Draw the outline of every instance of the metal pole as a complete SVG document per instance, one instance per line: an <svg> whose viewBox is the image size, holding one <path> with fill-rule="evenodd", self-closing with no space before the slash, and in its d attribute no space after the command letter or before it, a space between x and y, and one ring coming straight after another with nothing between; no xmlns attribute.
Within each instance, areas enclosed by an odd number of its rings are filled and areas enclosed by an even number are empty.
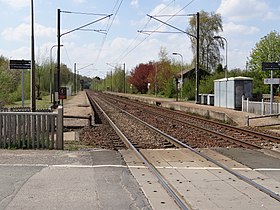
<svg viewBox="0 0 280 210"><path fill-rule="evenodd" d="M178 101L178 79L175 77L174 76L175 81L175 85L176 97L176 101Z"/></svg>
<svg viewBox="0 0 280 210"><path fill-rule="evenodd" d="M22 69L22 107L24 107L24 97L25 99L24 94L24 69Z"/></svg>
<svg viewBox="0 0 280 210"><path fill-rule="evenodd" d="M156 67L155 80L155 95L157 98L157 67L158 67L156 62Z"/></svg>
<svg viewBox="0 0 280 210"><path fill-rule="evenodd" d="M54 47L51 47L50 54L50 72L49 72L50 86L49 90L50 92L50 100L52 104L52 48Z"/></svg>
<svg viewBox="0 0 280 210"><path fill-rule="evenodd" d="M227 74L228 62L227 53L228 55L228 43L226 38L222 37L225 41L226 43L226 61L225 74L225 78L227 78Z"/></svg>
<svg viewBox="0 0 280 210"><path fill-rule="evenodd" d="M58 90L60 87L60 36L61 38L60 31L60 9L58 9L57 12L57 82L56 82L57 84L55 92L57 93L55 93L58 97ZM58 103L59 105L59 100Z"/></svg>
<svg viewBox="0 0 280 210"><path fill-rule="evenodd" d="M57 45L53 45L50 50L50 93L51 103L53 102L55 106L55 91L57 90L56 86L57 88L57 84L55 80L54 83L54 93L52 97L52 52L53 48L59 46ZM56 77L55 76L54 74L54 81ZM59 45L62 46L64 45Z"/></svg>
<svg viewBox="0 0 280 210"><path fill-rule="evenodd" d="M77 90L76 83L76 76L77 78L76 72L76 68L77 64L75 62L74 65L74 93L75 95Z"/></svg>
<svg viewBox="0 0 280 210"><path fill-rule="evenodd" d="M35 54L34 33L34 13L33 0L31 0L31 111L34 112L36 111L36 106L35 89Z"/></svg>
<svg viewBox="0 0 280 210"><path fill-rule="evenodd" d="M126 78L125 68L125 63L123 64L124 66L124 93L126 93L125 89L126 91L126 84L125 86L126 80L125 76Z"/></svg>
<svg viewBox="0 0 280 210"><path fill-rule="evenodd" d="M182 96L183 79L183 58L182 54L175 52L174 51L173 55L179 55L181 58L181 80L180 84L181 88L180 86L181 89L180 92L181 90L180 95L181 101L183 97Z"/></svg>
<svg viewBox="0 0 280 210"><path fill-rule="evenodd" d="M52 101L52 51L53 47L57 46L55 45L51 47L50 54L50 93L51 103L53 103L51 102L55 101L55 97L53 95L53 101Z"/></svg>
<svg viewBox="0 0 280 210"><path fill-rule="evenodd" d="M180 53L181 59L181 88L180 86L181 90L180 89L181 93L180 91L181 95L180 93L181 101L183 97L182 98L183 94L182 96L183 90L182 91L183 85L183 57Z"/></svg>
<svg viewBox="0 0 280 210"><path fill-rule="evenodd" d="M112 85L113 80L112 73L112 69L111 71L111 93L113 89L112 88L113 88Z"/></svg>
<svg viewBox="0 0 280 210"><path fill-rule="evenodd" d="M270 114L274 113L273 112L273 84L271 83L270 86ZM273 70L271 70L271 81L273 80Z"/></svg>
<svg viewBox="0 0 280 210"><path fill-rule="evenodd" d="M199 97L199 37L200 39L199 34L199 12L197 12L197 32L196 39L197 43L195 44L197 44L196 49L196 70L195 68L196 76L196 91L195 100L196 104L200 102L198 101Z"/></svg>
<svg viewBox="0 0 280 210"><path fill-rule="evenodd" d="M77 79L76 83L77 87L77 92L80 91L80 83L79 79L80 81L79 75L79 71L77 71L77 75L76 79ZM78 81L79 81L79 82L78 83Z"/></svg>

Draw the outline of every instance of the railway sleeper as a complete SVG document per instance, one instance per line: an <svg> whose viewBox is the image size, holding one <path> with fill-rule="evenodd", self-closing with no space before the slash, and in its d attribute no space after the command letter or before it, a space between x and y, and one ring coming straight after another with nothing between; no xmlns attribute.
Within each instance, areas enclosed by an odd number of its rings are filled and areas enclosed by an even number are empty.
<svg viewBox="0 0 280 210"><path fill-rule="evenodd" d="M168 141L167 141L165 142L164 143L164 148L172 148L176 147L174 144Z"/></svg>
<svg viewBox="0 0 280 210"><path fill-rule="evenodd" d="M138 143L132 142L132 144L136 149L140 149L141 148Z"/></svg>

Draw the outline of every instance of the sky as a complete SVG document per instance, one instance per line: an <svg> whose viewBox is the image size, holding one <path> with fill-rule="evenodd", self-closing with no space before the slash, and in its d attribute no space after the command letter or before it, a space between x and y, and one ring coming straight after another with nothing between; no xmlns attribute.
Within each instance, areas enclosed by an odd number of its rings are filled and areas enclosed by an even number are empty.
<svg viewBox="0 0 280 210"><path fill-rule="evenodd" d="M128 73L139 64L158 60L160 49L165 48L170 58L181 61L179 56L172 55L173 52L181 53L184 63L190 63L193 56L190 43L190 37L183 33L158 33L160 32L179 32L168 26L148 17L147 14L157 18L184 31L189 27L189 15L195 14L200 11L212 12L221 14L223 25L223 31L219 35L227 39L228 69L240 68L245 69L247 60L252 50L260 39L272 31L279 32L280 10L279 0L47 0L33 0L35 15L35 59L38 64L51 60L56 61L57 27L57 10L60 9L61 27L61 62L65 64L73 71L75 62L80 75L91 77L97 76L103 78L115 67L125 67ZM9 59L30 59L31 35L31 0L0 0L0 54ZM72 30L93 22L94 23L80 30ZM221 48L221 54L225 56L225 51Z"/></svg>

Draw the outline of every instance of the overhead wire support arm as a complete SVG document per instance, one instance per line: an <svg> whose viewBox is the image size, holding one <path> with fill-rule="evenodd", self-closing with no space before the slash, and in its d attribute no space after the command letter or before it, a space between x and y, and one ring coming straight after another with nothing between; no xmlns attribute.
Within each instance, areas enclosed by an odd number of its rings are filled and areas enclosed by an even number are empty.
<svg viewBox="0 0 280 210"><path fill-rule="evenodd" d="M178 33L182 33L180 32L174 32L162 31L158 31L144 30L138 30L137 32L146 34L150 35L147 33L155 33L153 32L160 33L172 33L170 34L174 33L172 34Z"/></svg>
<svg viewBox="0 0 280 210"><path fill-rule="evenodd" d="M147 13L148 18L149 16L150 18L160 22L161 23L166 25L181 32L186 34L196 39L197 39L197 37L191 34L190 34L187 32L174 26L172 26L172 25L167 23L163 21L148 14Z"/></svg>
<svg viewBox="0 0 280 210"><path fill-rule="evenodd" d="M80 29L81 31L94 32L100 33L103 34L107 34L107 30L103 30L99 29L101 30L97 29Z"/></svg>
<svg viewBox="0 0 280 210"><path fill-rule="evenodd" d="M113 14L109 14L111 15L108 15L97 20L93 21L89 23L74 29L64 33L59 36L62 36L73 32L84 28L95 23L107 18L111 17Z"/></svg>
<svg viewBox="0 0 280 210"><path fill-rule="evenodd" d="M152 17L185 17L190 16L194 16L197 14L186 14L176 15L170 14L172 15L155 15Z"/></svg>
<svg viewBox="0 0 280 210"><path fill-rule="evenodd" d="M61 10L62 13L71 14L85 15L100 16L106 16L107 14L96 13L92 13L80 12L67 11L63 10L65 11Z"/></svg>

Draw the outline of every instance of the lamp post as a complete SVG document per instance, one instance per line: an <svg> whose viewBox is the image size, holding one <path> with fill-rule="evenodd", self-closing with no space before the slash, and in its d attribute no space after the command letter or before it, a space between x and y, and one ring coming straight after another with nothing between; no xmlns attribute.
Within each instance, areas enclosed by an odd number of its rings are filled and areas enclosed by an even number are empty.
<svg viewBox="0 0 280 210"><path fill-rule="evenodd" d="M226 59L225 70L225 78L227 78L227 67L228 69L227 60L227 56L228 44L227 39L221 36L215 36L212 38L217 39L223 39L226 43L226 47L225 52L226 50L225 55L226 53L225 57Z"/></svg>
<svg viewBox="0 0 280 210"><path fill-rule="evenodd" d="M181 77L180 88L181 86L180 95L182 101L182 94L183 80L183 58L182 54L175 52L171 53L174 55L179 55L181 58Z"/></svg>
<svg viewBox="0 0 280 210"><path fill-rule="evenodd" d="M31 72L30 70L31 74L31 89L30 87L31 91L30 97L31 103L31 111L34 112L36 111L36 106L35 89L35 49L34 32L34 5L33 0L31 0Z"/></svg>
<svg viewBox="0 0 280 210"><path fill-rule="evenodd" d="M50 73L49 78L50 76L50 98L52 104L52 53L53 48L59 46L57 45L53 45L50 50ZM61 47L64 45L60 45ZM56 99L53 100L54 102L55 100Z"/></svg>
<svg viewBox="0 0 280 210"><path fill-rule="evenodd" d="M226 57L225 72L226 84L225 82L226 86L226 90L225 93L226 97L225 98L225 104L227 109L227 105L228 97L227 99L228 93L227 95L228 90L228 88L227 81L228 83L227 76L227 50L228 46L227 39L221 36L215 36L212 38L217 39L221 39L225 40L226 44L226 50L225 48L226 53L225 51Z"/></svg>

